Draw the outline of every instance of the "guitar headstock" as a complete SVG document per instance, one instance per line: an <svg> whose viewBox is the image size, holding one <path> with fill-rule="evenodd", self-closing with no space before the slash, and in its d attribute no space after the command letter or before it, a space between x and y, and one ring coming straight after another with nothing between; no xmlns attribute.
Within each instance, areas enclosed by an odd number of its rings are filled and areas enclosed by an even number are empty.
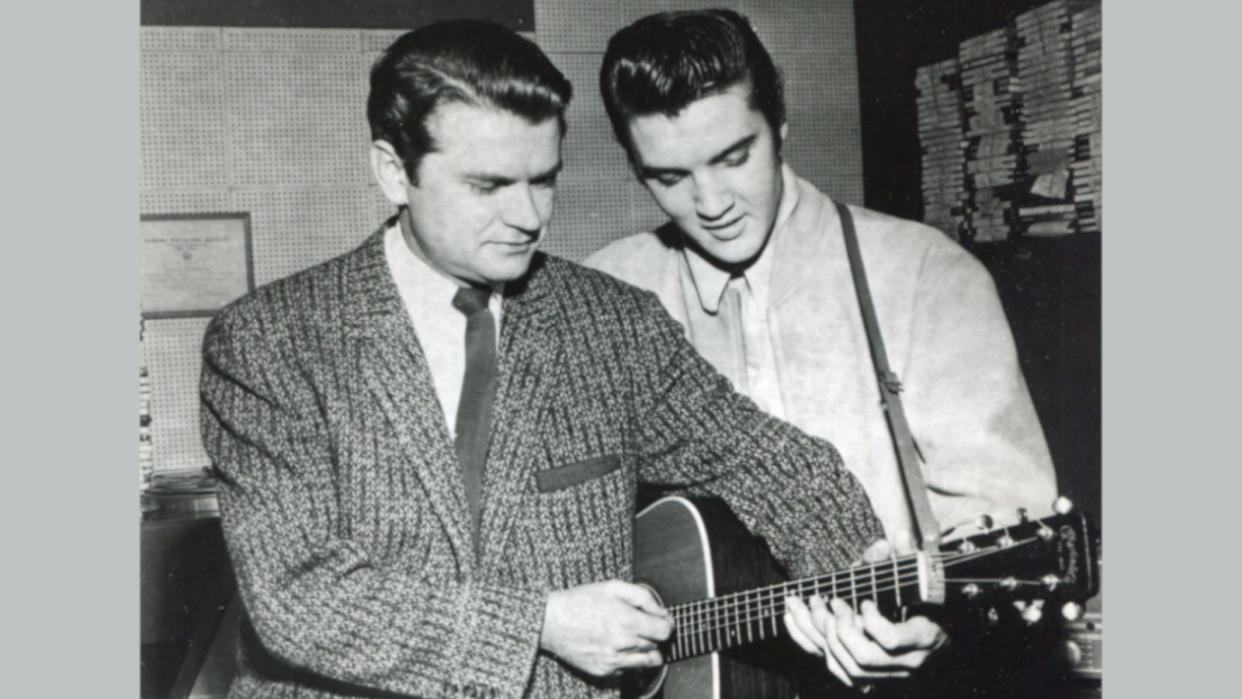
<svg viewBox="0 0 1242 699"><path fill-rule="evenodd" d="M939 548L947 597L973 605L982 604L993 606L1008 601L1014 602L1027 622L1032 623L1039 620L1046 605L1059 605L1067 617L1074 618L1081 613L1082 603L1097 593L1099 584L1099 534L1083 513L1072 510L1067 500L1059 498L1054 508L1057 514L1041 519L1028 519L1021 510L1019 523L1006 526L992 526L988 521L986 531L944 543Z"/></svg>

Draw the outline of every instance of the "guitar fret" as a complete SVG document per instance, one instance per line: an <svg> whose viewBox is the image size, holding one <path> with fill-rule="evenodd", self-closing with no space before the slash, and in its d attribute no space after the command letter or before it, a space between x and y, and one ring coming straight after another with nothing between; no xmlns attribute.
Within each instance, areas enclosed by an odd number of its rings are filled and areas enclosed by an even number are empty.
<svg viewBox="0 0 1242 699"><path fill-rule="evenodd" d="M849 569L850 587L850 602L856 614L858 610L858 604L857 599L858 599L854 568Z"/></svg>
<svg viewBox="0 0 1242 699"><path fill-rule="evenodd" d="M777 588L771 588L772 608L774 611L782 608L778 606L777 592ZM769 617L772 623L772 633L774 637L778 634L778 629L776 619L776 614L774 613ZM779 604L783 604L783 600L779 600Z"/></svg>
<svg viewBox="0 0 1242 699"><path fill-rule="evenodd" d="M895 556L892 560L894 581L894 591L896 606L897 609L902 609L903 607L901 592L902 585L900 579L898 564L898 560Z"/></svg>
<svg viewBox="0 0 1242 699"><path fill-rule="evenodd" d="M869 566L870 570L871 584L871 598L878 608L879 604L878 595L879 585L876 576L876 568L875 563Z"/></svg>
<svg viewBox="0 0 1242 699"><path fill-rule="evenodd" d="M717 615L717 611L713 610L710 613L710 618L709 622L712 627L712 637L715 642L715 647L720 648L720 627L719 618Z"/></svg>
<svg viewBox="0 0 1242 699"><path fill-rule="evenodd" d="M699 620L699 626L700 630L699 637L699 653L710 651L710 631L708 623L708 617L710 610L705 604L700 611Z"/></svg>
<svg viewBox="0 0 1242 699"><path fill-rule="evenodd" d="M750 635L750 593L746 591L746 642L754 641L753 640Z"/></svg>
<svg viewBox="0 0 1242 699"><path fill-rule="evenodd" d="M674 615L676 627L675 628L676 638L674 646L677 659L684 657L686 653L685 642L686 637L683 631L685 624L685 620L684 615Z"/></svg>

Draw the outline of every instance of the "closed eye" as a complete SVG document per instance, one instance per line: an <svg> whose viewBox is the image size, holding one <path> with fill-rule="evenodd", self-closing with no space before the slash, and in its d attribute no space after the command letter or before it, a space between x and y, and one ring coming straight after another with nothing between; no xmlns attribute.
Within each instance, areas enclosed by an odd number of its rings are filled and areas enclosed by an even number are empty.
<svg viewBox="0 0 1242 699"><path fill-rule="evenodd" d="M685 174L681 172L672 170L648 170L644 169L642 173L643 180L653 181L664 187L671 187L677 184L684 178Z"/></svg>
<svg viewBox="0 0 1242 699"><path fill-rule="evenodd" d="M668 187L674 186L681 181L683 178L682 174L668 173L655 176L653 179L663 186Z"/></svg>
<svg viewBox="0 0 1242 699"><path fill-rule="evenodd" d="M557 173L552 173L552 174L532 179L531 184L538 187L543 187L547 188L556 186L557 180Z"/></svg>
<svg viewBox="0 0 1242 699"><path fill-rule="evenodd" d="M749 158L749 148L738 153L735 153L724 159L723 162L726 166L733 167L737 167L746 163Z"/></svg>

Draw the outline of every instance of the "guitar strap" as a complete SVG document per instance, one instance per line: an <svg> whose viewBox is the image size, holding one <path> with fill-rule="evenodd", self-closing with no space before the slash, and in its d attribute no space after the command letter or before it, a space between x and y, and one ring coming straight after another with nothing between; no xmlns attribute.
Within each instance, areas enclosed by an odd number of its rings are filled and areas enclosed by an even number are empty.
<svg viewBox="0 0 1242 699"><path fill-rule="evenodd" d="M940 530L931 509L919 463L923 459L910 431L900 399L901 384L897 375L890 369L869 289L851 214L845 204L837 203L855 287L877 377L881 399L903 480L907 502L913 515L912 534L916 546L925 550L935 547L939 543Z"/></svg>

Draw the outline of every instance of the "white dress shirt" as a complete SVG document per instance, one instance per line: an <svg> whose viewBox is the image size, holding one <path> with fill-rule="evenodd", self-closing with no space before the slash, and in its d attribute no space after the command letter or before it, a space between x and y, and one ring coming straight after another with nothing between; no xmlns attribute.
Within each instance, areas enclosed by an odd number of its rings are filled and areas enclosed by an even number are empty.
<svg viewBox="0 0 1242 699"><path fill-rule="evenodd" d="M731 377L735 390L748 395L763 411L786 420L786 406L781 392L769 312L771 296L771 251L775 237L779 234L797 201L797 189L788 189L783 194L770 240L755 262L739 276L733 276L706 260L691 248L686 248L686 256L691 278L704 311L719 318L726 326L725 334L733 342L741 342L745 366L737 366Z"/></svg>
<svg viewBox="0 0 1242 699"><path fill-rule="evenodd" d="M462 284L438 271L412 252L403 238L400 227L394 224L385 231L384 245L387 263L427 361L438 400L443 410L450 435L455 436L456 415L464 378L466 357L465 346L466 317L451 304ZM491 293L488 304L496 323L498 341L502 307L502 294Z"/></svg>

